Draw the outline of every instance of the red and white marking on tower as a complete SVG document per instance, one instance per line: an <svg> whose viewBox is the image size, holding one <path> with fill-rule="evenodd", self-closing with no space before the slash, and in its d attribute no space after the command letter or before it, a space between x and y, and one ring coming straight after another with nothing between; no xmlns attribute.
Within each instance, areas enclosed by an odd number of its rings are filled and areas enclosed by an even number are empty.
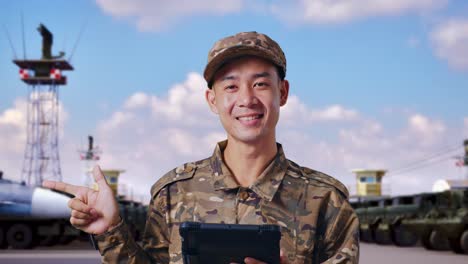
<svg viewBox="0 0 468 264"><path fill-rule="evenodd" d="M61 78L61 71L58 69L51 69L50 72L50 78L53 79L60 80Z"/></svg>
<svg viewBox="0 0 468 264"><path fill-rule="evenodd" d="M19 72L20 78L24 80L24 79L28 79L30 77L29 70L27 69L20 69Z"/></svg>

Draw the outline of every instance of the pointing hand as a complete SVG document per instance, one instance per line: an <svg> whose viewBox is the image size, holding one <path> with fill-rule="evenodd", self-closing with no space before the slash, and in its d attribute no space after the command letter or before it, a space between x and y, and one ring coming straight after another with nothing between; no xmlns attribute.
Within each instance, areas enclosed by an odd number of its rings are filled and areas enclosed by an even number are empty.
<svg viewBox="0 0 468 264"><path fill-rule="evenodd" d="M99 188L98 191L85 187L77 186L61 182L49 181L43 181L43 187L44 187L68 193L76 197L69 201L68 206L72 209L71 214L70 223L75 227L87 233L94 234L101 234L107 231L111 228L117 225L120 221L119 211L117 203L111 188L109 187L99 166L95 166L93 170L93 176Z"/></svg>

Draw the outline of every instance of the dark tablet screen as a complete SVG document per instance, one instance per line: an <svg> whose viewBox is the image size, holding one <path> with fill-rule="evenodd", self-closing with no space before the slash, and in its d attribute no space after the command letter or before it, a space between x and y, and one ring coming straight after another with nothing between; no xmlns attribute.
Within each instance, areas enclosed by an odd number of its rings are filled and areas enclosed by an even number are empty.
<svg viewBox="0 0 468 264"><path fill-rule="evenodd" d="M184 260L184 264L218 264L243 263L244 257L251 257L270 264L279 264L280 258L280 249L279 244L281 237L280 227L275 225L250 225L228 224L212 224L192 222L183 222L180 227L180 234L182 238L182 252Z"/></svg>

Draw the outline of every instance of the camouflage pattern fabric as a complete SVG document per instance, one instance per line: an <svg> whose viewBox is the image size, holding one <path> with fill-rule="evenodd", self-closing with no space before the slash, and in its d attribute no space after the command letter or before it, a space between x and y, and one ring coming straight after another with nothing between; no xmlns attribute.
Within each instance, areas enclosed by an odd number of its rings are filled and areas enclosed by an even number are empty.
<svg viewBox="0 0 468 264"><path fill-rule="evenodd" d="M229 60L243 56L255 56L263 58L271 62L280 68L285 76L286 72L286 57L279 44L266 35L253 31L251 32L240 32L235 35L226 37L216 42L211 49L208 54L207 64L204 71L204 77L208 84L210 84L216 71Z"/></svg>
<svg viewBox="0 0 468 264"><path fill-rule="evenodd" d="M183 263L181 252L181 242L179 234L179 224L185 221L194 221L210 223L251 224L276 224L282 227L282 236L280 244L290 263L325 263L329 264L348 263L358 263L359 253L359 224L356 215L347 200L348 192L344 185L328 175L300 166L286 158L279 143L276 156L253 185L247 188L238 185L223 160L222 152L228 142L219 142L212 157L197 162L185 164L169 172L152 187L152 198L144 235L142 246L137 245L129 234L127 226L123 222L113 230L96 238L104 263Z"/></svg>

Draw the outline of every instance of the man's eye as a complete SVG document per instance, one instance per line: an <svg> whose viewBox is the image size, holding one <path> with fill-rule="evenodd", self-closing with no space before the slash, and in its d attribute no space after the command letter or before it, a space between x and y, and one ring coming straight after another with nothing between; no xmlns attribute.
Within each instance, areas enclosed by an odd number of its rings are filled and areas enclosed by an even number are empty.
<svg viewBox="0 0 468 264"><path fill-rule="evenodd" d="M234 85L229 85L225 87L225 90L232 90L236 88L236 86Z"/></svg>
<svg viewBox="0 0 468 264"><path fill-rule="evenodd" d="M254 86L255 87L267 87L268 85L268 83L264 82L257 82L259 83L255 83Z"/></svg>

